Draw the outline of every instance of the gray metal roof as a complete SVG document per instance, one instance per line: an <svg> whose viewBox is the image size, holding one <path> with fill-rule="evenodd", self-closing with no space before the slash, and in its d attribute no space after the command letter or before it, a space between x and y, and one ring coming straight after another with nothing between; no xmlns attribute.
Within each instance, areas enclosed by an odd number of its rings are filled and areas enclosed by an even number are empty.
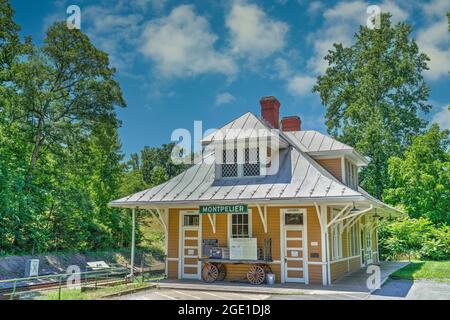
<svg viewBox="0 0 450 320"><path fill-rule="evenodd" d="M227 201L250 201L294 199L325 198L329 197L343 199L362 196L362 194L342 184L306 154L294 147L280 149L280 166L277 174L268 176L252 178L220 179L215 179L215 164L208 164L204 162L193 166L184 172L165 183L120 199L110 202L111 206L125 207L128 203L134 206L155 204L156 205L166 204ZM215 157L211 147L210 152L207 157Z"/></svg>
<svg viewBox="0 0 450 320"><path fill-rule="evenodd" d="M339 150L353 150L353 148L336 140L317 131L309 130L305 131L300 131L286 132L285 134L294 139L300 144L304 147L306 152L336 151Z"/></svg>
<svg viewBox="0 0 450 320"><path fill-rule="evenodd" d="M375 202L362 189L355 190L343 184L320 165L309 155L310 152L319 151L352 150L352 148L320 133L315 131L285 132L279 131L280 140L285 143L285 147L279 150L279 171L273 175L251 178L216 179L216 166L213 161L204 161L191 167L177 176L162 184L111 202L109 205L113 207L134 207L180 205L194 205L204 203L277 201L288 201L295 202L328 200L345 201L366 201ZM214 133L203 139L202 143L206 145L204 153L204 160L214 160L214 143L224 138L236 140L246 139L253 135L253 131L260 129L272 129L264 121L249 112L219 129L223 135ZM228 129L238 129L229 133Z"/></svg>
<svg viewBox="0 0 450 320"><path fill-rule="evenodd" d="M202 144L207 145L216 142L221 142L225 140L232 140L239 141L263 136L268 137L275 137L279 139L278 130L272 128L263 120L249 111L238 118L234 120L202 139ZM284 147L286 147L287 143L284 143ZM283 144L284 141L279 141Z"/></svg>

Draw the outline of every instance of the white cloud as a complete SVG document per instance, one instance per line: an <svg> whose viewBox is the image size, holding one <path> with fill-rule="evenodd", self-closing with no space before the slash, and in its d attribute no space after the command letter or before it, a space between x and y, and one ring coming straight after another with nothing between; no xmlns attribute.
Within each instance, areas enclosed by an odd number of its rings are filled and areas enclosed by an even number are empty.
<svg viewBox="0 0 450 320"><path fill-rule="evenodd" d="M293 74L290 64L290 62L283 58L279 57L275 59L273 67L275 72L273 77L280 79L284 79L289 77Z"/></svg>
<svg viewBox="0 0 450 320"><path fill-rule="evenodd" d="M450 4L448 0L435 0L426 3L422 3L422 12L424 12L427 18L434 19L432 18L438 17L442 17L449 9L450 11Z"/></svg>
<svg viewBox="0 0 450 320"><path fill-rule="evenodd" d="M228 104L234 101L235 101L236 98L231 94L227 92L225 92L217 95L215 99L215 105L219 106L224 104Z"/></svg>
<svg viewBox="0 0 450 320"><path fill-rule="evenodd" d="M308 35L308 40L314 48L313 56L308 60L308 67L313 73L323 74L327 66L327 62L322 58L327 54L328 50L332 49L334 43L341 43L347 47L353 42L353 36L361 25L365 25L368 17L366 12L367 8L370 4L367 2L359 0L348 2L340 1L334 6L324 11L323 16L324 23L322 28ZM408 12L404 10L392 1L386 0L379 5L382 12L389 11L392 15L392 19L394 22L406 19L408 16Z"/></svg>
<svg viewBox="0 0 450 320"><path fill-rule="evenodd" d="M448 107L450 104L442 106L442 107L439 112L436 113L433 118L432 122L437 122L435 123L439 124L441 130L444 129L449 129L450 131L450 110L448 110Z"/></svg>
<svg viewBox="0 0 450 320"><path fill-rule="evenodd" d="M313 87L316 81L316 78L314 77L302 75L296 75L289 80L287 86L289 93L295 96L303 96L311 94L312 87Z"/></svg>
<svg viewBox="0 0 450 320"><path fill-rule="evenodd" d="M448 72L450 69L450 38L448 30L448 21L446 15L444 14L450 10L450 4L448 1L436 0L430 3L422 4L421 10L425 13L428 24L417 31L417 42L421 51L427 54L430 59L428 63L430 70L425 72L425 76L430 80L437 80L442 77L448 77Z"/></svg>
<svg viewBox="0 0 450 320"><path fill-rule="evenodd" d="M307 13L308 11L308 14L312 15L316 14L322 10L323 10L324 4L320 1L311 1L308 6Z"/></svg>
<svg viewBox="0 0 450 320"><path fill-rule="evenodd" d="M168 16L153 20L147 24L143 32L141 51L144 55L152 59L163 76L170 77L174 77L193 76L205 73L212 72L230 75L234 74L237 69L235 62L228 56L215 50L214 45L218 37L211 31L208 22L204 17L197 15L192 5L182 5L173 9Z"/></svg>
<svg viewBox="0 0 450 320"><path fill-rule="evenodd" d="M251 59L256 59L268 57L285 46L285 36L288 30L287 24L273 19L266 14L261 8L254 4L250 4L237 0L232 3L231 9L226 18L226 26L230 29L232 51L237 54L248 57Z"/></svg>
<svg viewBox="0 0 450 320"><path fill-rule="evenodd" d="M128 68L133 64L136 54L134 48L137 46L136 35L140 33L143 17L140 13L135 13L129 8L125 9L122 5L113 6L101 5L94 5L82 8L82 28L88 35L96 46L102 50L108 53L112 65L123 70Z"/></svg>
<svg viewBox="0 0 450 320"><path fill-rule="evenodd" d="M167 0L135 0L131 1L133 4L143 10L146 10L150 8L158 11L163 9L167 2Z"/></svg>

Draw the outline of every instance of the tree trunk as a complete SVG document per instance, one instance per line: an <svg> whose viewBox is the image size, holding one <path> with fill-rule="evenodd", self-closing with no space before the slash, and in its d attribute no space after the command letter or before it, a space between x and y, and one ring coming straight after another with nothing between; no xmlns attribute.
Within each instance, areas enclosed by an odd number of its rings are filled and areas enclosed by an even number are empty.
<svg viewBox="0 0 450 320"><path fill-rule="evenodd" d="M31 182L33 178L33 172L40 155L40 151L43 141L44 143L45 138L43 134L44 126L44 120L43 118L39 118L38 123L38 129L35 137L35 141L33 150L30 163L30 172L27 178L27 182Z"/></svg>

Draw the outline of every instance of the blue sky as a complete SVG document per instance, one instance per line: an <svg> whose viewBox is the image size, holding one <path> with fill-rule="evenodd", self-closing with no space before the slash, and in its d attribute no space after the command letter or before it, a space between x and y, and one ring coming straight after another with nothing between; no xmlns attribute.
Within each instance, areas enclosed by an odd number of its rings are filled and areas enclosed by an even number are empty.
<svg viewBox="0 0 450 320"><path fill-rule="evenodd" d="M430 102L434 107L427 119L438 122L442 127L450 128L450 115L445 106L450 105L450 40L445 13L450 7L449 0L367 2L359 0L352 1L296 0L250 1L238 0L234 1L204 0L193 1L151 0L43 1L11 0L16 13L15 19L22 27L22 35L31 35L35 43L41 43L47 28L53 21L67 19L66 8L74 3L81 8L81 30L89 35L96 46L109 54L128 104L128 108L117 111L122 122L120 133L124 153L137 152L145 146L157 146L170 141L172 131L178 127L193 131L194 120L202 120L204 129L217 128L248 111L259 114L259 100L261 96L275 95L281 103L281 115L300 115L303 129L313 129L325 132L323 107L317 94L312 94L311 89L317 75L321 74L326 66L322 58L333 42L351 43L353 35L360 24L366 24L368 5L378 4L382 11L391 11L394 21L407 20L413 27L413 35L422 50L430 56L430 70L424 74L431 88Z"/></svg>

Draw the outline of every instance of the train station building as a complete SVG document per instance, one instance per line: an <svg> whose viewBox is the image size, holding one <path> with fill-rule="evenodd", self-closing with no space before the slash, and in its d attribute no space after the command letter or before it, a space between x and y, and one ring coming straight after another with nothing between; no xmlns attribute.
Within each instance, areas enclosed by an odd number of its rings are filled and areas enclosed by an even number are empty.
<svg viewBox="0 0 450 320"><path fill-rule="evenodd" d="M373 197L357 185L359 168L368 165L368 160L351 147L317 131L302 129L301 119L295 115L280 119L280 102L274 97L262 97L259 116L249 111L201 140L203 148L202 161L193 165L179 175L162 184L111 202L111 207L130 208L135 216L135 210L148 210L157 216L166 233L166 276L175 279L197 279L203 281L247 281L254 284L264 283L269 277L277 283L293 282L328 285L342 276L379 261L377 228L380 220L395 216L402 213Z"/></svg>

